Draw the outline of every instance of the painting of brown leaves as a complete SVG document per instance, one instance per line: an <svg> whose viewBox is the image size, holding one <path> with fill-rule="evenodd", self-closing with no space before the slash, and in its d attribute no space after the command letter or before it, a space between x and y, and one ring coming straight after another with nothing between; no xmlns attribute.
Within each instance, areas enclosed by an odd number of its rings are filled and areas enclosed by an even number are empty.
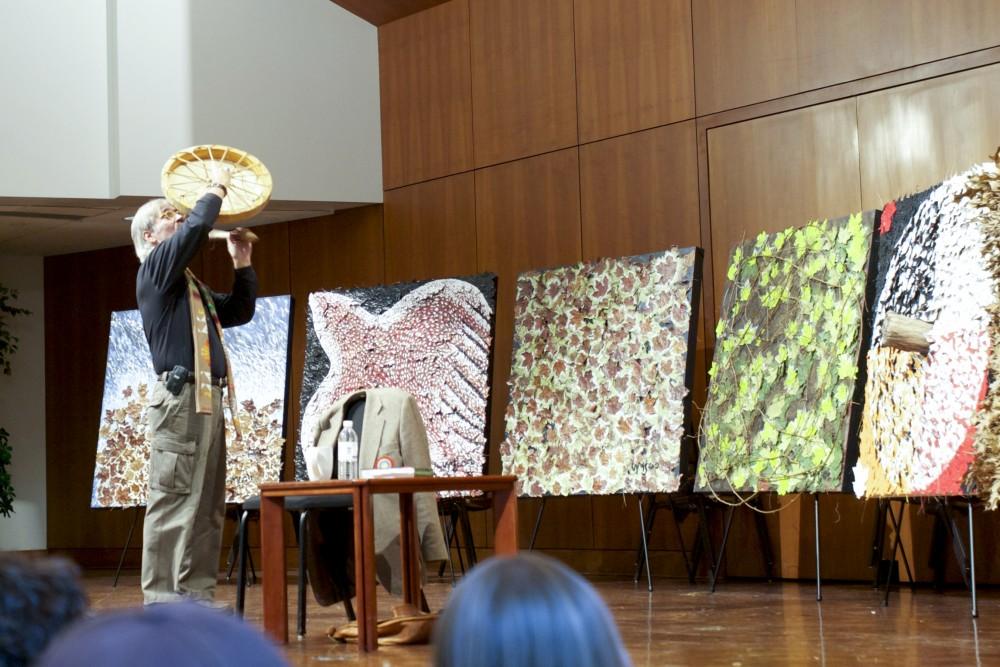
<svg viewBox="0 0 1000 667"><path fill-rule="evenodd" d="M505 439L500 448L503 473L518 476L522 496L659 492L677 491L682 476L682 442L685 437L692 367L693 327L701 273L700 249L674 249L660 253L590 262L520 274L517 284L514 323L514 343Z"/></svg>
<svg viewBox="0 0 1000 667"><path fill-rule="evenodd" d="M258 298L254 319L246 325L224 330L224 339L232 365L238 401L237 416L243 437L236 442L231 425L232 416L227 409L227 457L226 502L237 503L258 494L260 482L280 480L284 433L285 402L287 379L290 296ZM149 393L156 381L139 311L113 311L110 330L108 354L91 500L91 506L97 508L145 506L148 488L149 443L146 434L146 413Z"/></svg>

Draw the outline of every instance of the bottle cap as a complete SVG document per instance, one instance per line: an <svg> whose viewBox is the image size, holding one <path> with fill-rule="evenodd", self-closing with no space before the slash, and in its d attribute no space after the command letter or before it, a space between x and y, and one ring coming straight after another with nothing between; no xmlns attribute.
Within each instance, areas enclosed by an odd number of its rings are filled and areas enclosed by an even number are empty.
<svg viewBox="0 0 1000 667"><path fill-rule="evenodd" d="M353 422L350 420L344 420L342 423L342 427L345 428L353 428Z"/></svg>

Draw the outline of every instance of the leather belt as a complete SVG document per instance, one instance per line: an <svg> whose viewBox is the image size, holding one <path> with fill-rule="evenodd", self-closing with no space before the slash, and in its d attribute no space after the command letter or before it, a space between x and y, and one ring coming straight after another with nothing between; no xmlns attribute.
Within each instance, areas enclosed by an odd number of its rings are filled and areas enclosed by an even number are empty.
<svg viewBox="0 0 1000 667"><path fill-rule="evenodd" d="M226 377L216 377L212 376L210 384L213 386L223 388L227 387L228 383ZM189 371L188 372L186 383L193 384L194 382L194 374ZM170 372L164 372L158 375L158 379L165 382Z"/></svg>

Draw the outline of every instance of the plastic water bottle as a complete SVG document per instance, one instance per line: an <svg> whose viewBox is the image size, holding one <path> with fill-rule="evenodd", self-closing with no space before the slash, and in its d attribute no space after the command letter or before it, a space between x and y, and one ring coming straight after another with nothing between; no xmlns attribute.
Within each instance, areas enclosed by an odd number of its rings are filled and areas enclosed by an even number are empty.
<svg viewBox="0 0 1000 667"><path fill-rule="evenodd" d="M352 480L358 478L358 436L354 430L352 421L344 420L338 439L337 453L338 467L338 479L345 480Z"/></svg>

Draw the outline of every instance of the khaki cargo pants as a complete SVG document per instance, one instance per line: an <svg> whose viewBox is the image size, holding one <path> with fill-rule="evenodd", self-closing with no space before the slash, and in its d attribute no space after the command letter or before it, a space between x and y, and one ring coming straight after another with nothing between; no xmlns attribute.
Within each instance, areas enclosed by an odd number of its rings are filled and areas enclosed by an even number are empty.
<svg viewBox="0 0 1000 667"><path fill-rule="evenodd" d="M149 490L144 525L141 582L145 604L174 601L182 598L213 600L216 584L225 508L226 451L221 388L213 386L213 411L211 415L196 414L194 385L187 382L178 396L171 395L162 381L157 381L152 389L148 411L148 436L150 444Z"/></svg>

